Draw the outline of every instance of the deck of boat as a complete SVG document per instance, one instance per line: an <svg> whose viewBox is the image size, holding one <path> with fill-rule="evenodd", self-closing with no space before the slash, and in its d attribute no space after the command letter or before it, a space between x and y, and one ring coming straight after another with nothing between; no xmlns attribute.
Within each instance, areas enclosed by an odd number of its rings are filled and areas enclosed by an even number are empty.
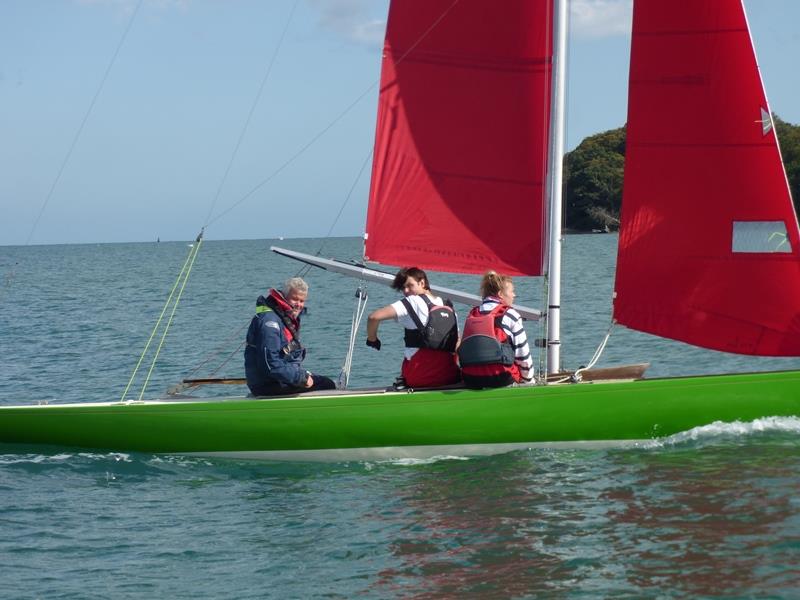
<svg viewBox="0 0 800 600"><path fill-rule="evenodd" d="M309 397L329 397L384 394L389 393L409 393L427 391L446 391L467 389L462 382L445 386L417 388L388 386L351 389L323 390L273 396L246 396L255 399L279 399ZM581 382L607 382L630 381L643 378L644 371L649 367L650 363L639 363L581 371ZM548 384L570 383L574 371L566 371L554 374L548 376ZM160 399L164 401L204 401L205 399L189 395L177 394L170 394L168 398ZM210 383L223 383L228 384L235 381L244 385L245 380L237 380L227 379L223 381L207 380L191 380L195 382ZM224 400L242 400L242 396L224 398Z"/></svg>

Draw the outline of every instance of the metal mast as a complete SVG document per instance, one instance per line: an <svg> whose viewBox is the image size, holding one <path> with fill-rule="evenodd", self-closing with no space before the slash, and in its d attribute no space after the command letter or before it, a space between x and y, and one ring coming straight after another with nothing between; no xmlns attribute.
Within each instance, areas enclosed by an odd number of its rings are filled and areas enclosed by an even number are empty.
<svg viewBox="0 0 800 600"><path fill-rule="evenodd" d="M553 81L551 99L551 127L549 160L550 170L549 185L550 196L549 225L548 277L547 334L547 373L557 373L560 369L560 308L561 298L562 188L565 127L566 79L566 60L568 17L568 0L554 0Z"/></svg>

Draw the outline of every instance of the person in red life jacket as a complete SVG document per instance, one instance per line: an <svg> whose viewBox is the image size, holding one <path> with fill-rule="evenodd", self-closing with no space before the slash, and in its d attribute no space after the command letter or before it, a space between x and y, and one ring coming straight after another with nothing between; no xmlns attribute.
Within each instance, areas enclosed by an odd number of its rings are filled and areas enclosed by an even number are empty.
<svg viewBox="0 0 800 600"><path fill-rule="evenodd" d="M458 327L455 312L438 297L431 293L427 276L421 269L414 267L400 269L391 286L405 295L403 299L376 310L369 315L368 319L366 344L380 351L381 343L377 336L380 321L392 319L398 321L405 329L405 349L401 372L403 383L409 387L438 387L460 382L460 375L454 355L458 340Z"/></svg>
<svg viewBox="0 0 800 600"><path fill-rule="evenodd" d="M281 292L271 288L267 296L259 296L256 303L256 312L248 329L244 354L247 385L254 396L266 396L292 394L320 390L335 389L336 385L330 378L307 371L301 366L306 352L299 339L300 317L304 311L309 286L299 277L288 279Z"/></svg>
<svg viewBox="0 0 800 600"><path fill-rule="evenodd" d="M500 275L490 270L484 276L481 282L481 294L483 298L481 305L473 308L467 317L458 354L465 385L469 388L501 387L517 383L528 383L532 381L533 364L527 338L520 314L510 306L515 298L514 287L511 277Z"/></svg>

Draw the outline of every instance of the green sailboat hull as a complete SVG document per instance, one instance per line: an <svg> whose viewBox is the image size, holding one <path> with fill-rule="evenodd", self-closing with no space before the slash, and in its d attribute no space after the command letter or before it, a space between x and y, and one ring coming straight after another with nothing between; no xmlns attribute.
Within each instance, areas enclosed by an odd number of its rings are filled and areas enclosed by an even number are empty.
<svg viewBox="0 0 800 600"><path fill-rule="evenodd" d="M1 407L0 417L0 451L11 452L19 445L37 445L132 452L188 454L287 460L338 460L490 454L528 447L625 445L667 436L715 422L749 421L770 416L800 416L800 371L507 388L477 391L467 390L353 393L268 399L226 398L221 399Z"/></svg>

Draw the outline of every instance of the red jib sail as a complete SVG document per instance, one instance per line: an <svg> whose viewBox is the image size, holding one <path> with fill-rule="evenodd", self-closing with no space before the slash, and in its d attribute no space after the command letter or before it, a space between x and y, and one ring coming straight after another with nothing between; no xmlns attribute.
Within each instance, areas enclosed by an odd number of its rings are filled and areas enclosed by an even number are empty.
<svg viewBox="0 0 800 600"><path fill-rule="evenodd" d="M614 319L627 327L708 348L744 354L779 356L800 356L800 242L797 223L741 0L637 0L634 6L624 190L614 304Z"/></svg>
<svg viewBox="0 0 800 600"><path fill-rule="evenodd" d="M545 183L550 96L552 0L507 0L499 4L482 0L404 0L391 3L384 49L372 178L366 228L365 258L377 262L453 272L479 273L491 268L505 274L540 275L542 266Z"/></svg>

